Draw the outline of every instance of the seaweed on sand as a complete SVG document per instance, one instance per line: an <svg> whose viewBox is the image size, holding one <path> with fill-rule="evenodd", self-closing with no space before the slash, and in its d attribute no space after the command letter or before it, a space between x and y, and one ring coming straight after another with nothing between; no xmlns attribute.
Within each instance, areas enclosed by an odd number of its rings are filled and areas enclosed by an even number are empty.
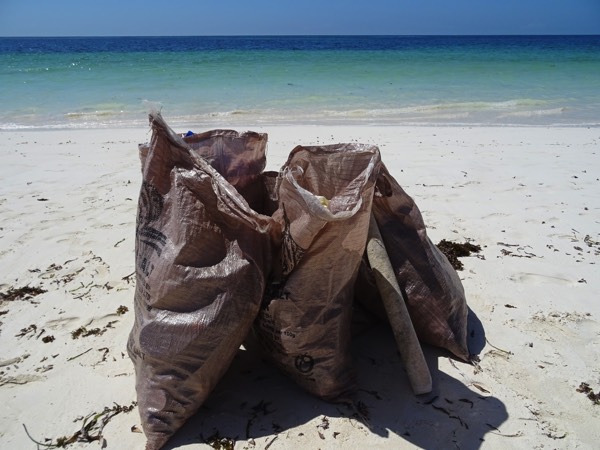
<svg viewBox="0 0 600 450"><path fill-rule="evenodd" d="M12 287L6 292L0 293L0 301L9 301L24 300L28 300L36 296L46 292L47 291L38 287L23 286L25 287L17 288Z"/></svg>
<svg viewBox="0 0 600 450"><path fill-rule="evenodd" d="M577 392L583 393L596 405L600 405L600 391L596 394L589 385L588 383L582 382L577 390Z"/></svg>
<svg viewBox="0 0 600 450"><path fill-rule="evenodd" d="M100 413L94 412L86 416L83 420L81 428L70 436L64 436L54 439L46 439L44 443L36 440L30 435L25 425L23 424L24 429L29 439L38 445L48 448L64 448L71 444L78 442L88 443L96 441L100 441L102 449L106 446L106 442L102 434L104 428L111 419L118 414L131 412L137 406L137 402L133 401L129 406L124 406L114 403L114 407L105 407Z"/></svg>
<svg viewBox="0 0 600 450"><path fill-rule="evenodd" d="M463 270L464 267L462 262L457 258L469 256L473 253L477 253L481 251L481 246L467 242L461 244L448 241L444 239L437 244L438 249L445 255L455 270Z"/></svg>

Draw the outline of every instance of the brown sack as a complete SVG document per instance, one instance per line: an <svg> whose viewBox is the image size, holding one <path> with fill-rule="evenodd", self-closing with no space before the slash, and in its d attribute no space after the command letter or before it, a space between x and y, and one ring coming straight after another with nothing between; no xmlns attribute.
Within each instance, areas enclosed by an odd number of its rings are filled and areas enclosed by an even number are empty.
<svg viewBox="0 0 600 450"><path fill-rule="evenodd" d="M335 399L352 389L354 381L349 348L353 293L358 267L365 249L375 180L380 161L378 147L365 145L341 144L321 147L295 147L281 171L277 191L280 206L273 216L284 228L278 279L272 280L254 328L259 342L271 360L306 390L324 399Z"/></svg>
<svg viewBox="0 0 600 450"><path fill-rule="evenodd" d="M271 265L272 241L277 242L279 226L271 218L254 212L235 187L197 154L206 155L217 167L225 154L228 169L221 172L244 189L256 182L264 166L265 135L217 131L196 137L191 147L170 130L158 113L151 117L152 139L147 149L139 148L143 166L143 183L139 200L136 233L136 269L135 322L128 341L128 351L135 365L138 406L147 440L147 450L158 450L201 405L223 375L248 332L256 315L263 295L267 273Z"/></svg>
<svg viewBox="0 0 600 450"><path fill-rule="evenodd" d="M266 165L266 153L267 135L253 132L246 132L242 134L232 130L214 130L184 137L184 141L189 145L193 153L201 156L229 182L246 200L253 209L258 210L262 213L263 204L266 194L262 180L262 173Z"/></svg>
<svg viewBox="0 0 600 450"><path fill-rule="evenodd" d="M382 163L373 204L373 212L378 225L416 332L421 341L447 349L463 360L469 360L469 352L467 346L467 318L468 310L462 284L456 272L442 253L428 238L421 214L416 204L405 192ZM357 286L364 292L372 282L365 273L365 264L363 260L362 274L363 278ZM361 300L369 299L364 303L371 303L371 310L383 310L372 303L377 299L368 295Z"/></svg>

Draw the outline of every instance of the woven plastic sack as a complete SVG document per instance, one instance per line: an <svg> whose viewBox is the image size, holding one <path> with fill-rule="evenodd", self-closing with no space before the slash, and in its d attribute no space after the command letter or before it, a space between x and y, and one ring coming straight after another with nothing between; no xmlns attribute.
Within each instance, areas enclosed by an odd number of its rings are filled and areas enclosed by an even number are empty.
<svg viewBox="0 0 600 450"><path fill-rule="evenodd" d="M140 148L143 178L138 207L136 234L136 269L135 322L128 341L128 352L135 365L138 406L147 440L146 450L157 450L196 412L227 369L247 334L258 311L265 287L267 273L271 266L272 242L277 242L279 226L268 216L261 215L251 208L236 188L247 190L258 182L264 165L264 155L267 136L254 133L239 134L220 130L195 136L189 144L170 130L158 113L151 116L152 138L149 146Z"/></svg>
<svg viewBox="0 0 600 450"><path fill-rule="evenodd" d="M374 146L354 144L341 144L321 147L295 147L281 171L277 188L279 207L273 216L284 228L279 266L273 268L278 275L271 282L254 328L258 342L272 361L306 390L328 401L339 398L353 389L354 383L350 347L353 290L359 265L364 252L368 231L375 180L380 160L379 150Z"/></svg>
<svg viewBox="0 0 600 450"><path fill-rule="evenodd" d="M456 272L442 253L428 238L425 225L418 207L413 200L401 187L382 164L372 208L405 301L418 338L422 341L448 350L461 359L469 360L469 353L467 343L467 321L468 309L462 284ZM357 298L371 310L381 315L384 310L381 306L376 289L369 275L368 263L364 259L361 269L361 278L357 284Z"/></svg>

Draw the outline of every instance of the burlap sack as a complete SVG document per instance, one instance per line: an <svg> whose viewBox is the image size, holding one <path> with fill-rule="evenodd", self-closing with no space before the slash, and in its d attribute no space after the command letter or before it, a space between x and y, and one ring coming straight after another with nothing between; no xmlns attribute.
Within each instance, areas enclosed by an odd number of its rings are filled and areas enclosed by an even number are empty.
<svg viewBox="0 0 600 450"><path fill-rule="evenodd" d="M272 280L254 327L259 343L273 362L309 392L328 400L338 398L352 389L354 381L349 348L353 293L358 267L365 249L375 180L380 160L379 150L373 146L353 144L341 144L321 147L295 147L281 171L277 190L279 207L273 216L284 228L278 270L279 276Z"/></svg>
<svg viewBox="0 0 600 450"><path fill-rule="evenodd" d="M469 353L467 345L467 318L468 310L464 292L460 279L446 258L430 240L420 212L414 201L401 187L382 164L377 183L377 187L372 208L400 287L406 302L407 308L419 339L429 344L447 349L463 360L469 360ZM376 289L368 289L375 284L369 278L367 262L363 261L360 283L357 284L357 298L373 311L381 315L384 310L380 304Z"/></svg>
<svg viewBox="0 0 600 450"><path fill-rule="evenodd" d="M135 321L128 343L128 352L135 365L138 406L147 440L147 450L158 450L190 416L194 414L223 375L248 332L256 315L263 295L267 273L271 266L272 242L277 242L279 225L270 218L254 211L237 191L236 186L243 190L255 183L264 167L265 135L217 131L196 136L189 145L172 131L157 113L151 116L152 138L148 149L140 148L143 170L143 183L139 199L136 235L136 270ZM204 158L212 162L223 175L213 168Z"/></svg>

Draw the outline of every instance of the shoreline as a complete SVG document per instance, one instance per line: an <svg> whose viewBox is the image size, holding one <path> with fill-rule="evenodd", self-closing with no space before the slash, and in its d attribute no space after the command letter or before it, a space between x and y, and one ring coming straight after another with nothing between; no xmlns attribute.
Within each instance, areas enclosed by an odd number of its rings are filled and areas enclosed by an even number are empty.
<svg viewBox="0 0 600 450"><path fill-rule="evenodd" d="M174 131L193 129L200 132L212 129L261 130L266 130L270 128L327 128L331 127L340 128L356 127L377 128L414 128L418 129L427 128L459 128L474 129L489 128L493 129L516 128L521 129L525 128L540 129L550 128L579 129L591 129L600 128L600 122L568 122L528 123L521 121L502 123L497 121L487 122L446 122L424 121L406 122L399 119L357 119L316 117L312 119L292 117L288 120L279 119L275 120L245 117L241 119L234 114L224 113L223 116L213 117L185 118L163 116ZM134 131L148 128L147 118L149 114L140 114L143 118L130 123L116 123L97 122L86 124L21 125L13 127L0 127L0 133L57 132L79 132L92 131L103 132L125 130Z"/></svg>
<svg viewBox="0 0 600 450"><path fill-rule="evenodd" d="M228 129L247 130L273 128L283 128L310 127L314 128L331 127L363 127L370 128L374 127L391 128L522 128L563 128L567 129L592 128L600 128L600 122L588 123L540 123L536 124L528 123L488 123L484 122L468 123L420 122L407 122L388 120L375 120L371 121L363 120L331 119L315 118L314 120L284 121L271 122L267 120L213 119L195 121L191 119L172 119L167 122L174 129L183 128L187 129L191 128L198 129L198 132L214 129ZM20 125L15 128L0 128L0 133L39 132L65 132L127 130L133 131L148 128L145 122L119 125L113 124L104 125L100 123L93 125L69 126L64 124L56 125Z"/></svg>
<svg viewBox="0 0 600 450"><path fill-rule="evenodd" d="M479 369L452 359L438 349L424 347L435 383L431 397L413 397L389 331L373 330L357 337L353 344L361 398L369 413L369 421L360 422L347 410L310 397L251 352L242 350L203 408L165 448L211 448L201 443L215 434L237 440L236 448L422 448L442 448L453 442L461 448L592 448L599 440L600 407L577 390L586 382L594 393L600 391L600 312L597 267L600 262L600 127L543 126L261 125L246 127L232 125L225 128L268 132L267 170L278 170L294 146L354 142L378 145L387 168L419 206L432 241L472 242L483 247L479 257L460 258L466 268L459 272L472 313L470 344L480 353ZM0 420L5 426L0 433L0 447L27 448L34 446L22 426L38 441L71 435L83 425L77 418L117 405L130 406L135 399L132 364L124 348L133 320L133 254L137 199L141 178L137 144L150 140L149 127L40 130L0 130L0 152L4 163L0 168L0 293L29 286L46 291L29 298L0 300ZM140 424L136 408L116 414L102 431L108 449L143 448L144 436L136 431ZM76 443L66 448L87 449L90 444ZM171 126L177 132L187 132L185 124Z"/></svg>

